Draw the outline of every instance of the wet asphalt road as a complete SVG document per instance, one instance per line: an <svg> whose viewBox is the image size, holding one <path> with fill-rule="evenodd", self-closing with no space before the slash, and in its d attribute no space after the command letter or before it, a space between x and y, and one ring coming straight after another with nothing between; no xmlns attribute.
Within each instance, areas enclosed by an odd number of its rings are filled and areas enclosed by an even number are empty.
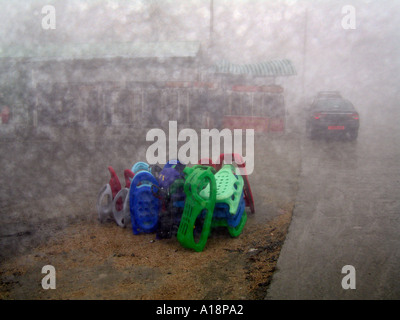
<svg viewBox="0 0 400 320"><path fill-rule="evenodd" d="M335 140L322 140L312 141L304 138L301 145L302 166L297 197L291 225L277 265L277 271L274 275L266 299L400 299L400 174L400 140L398 116L390 118L382 119L364 118L360 130L358 140L354 142ZM355 289L342 289L342 279L347 275L341 271L344 265L352 265L355 269Z"/></svg>

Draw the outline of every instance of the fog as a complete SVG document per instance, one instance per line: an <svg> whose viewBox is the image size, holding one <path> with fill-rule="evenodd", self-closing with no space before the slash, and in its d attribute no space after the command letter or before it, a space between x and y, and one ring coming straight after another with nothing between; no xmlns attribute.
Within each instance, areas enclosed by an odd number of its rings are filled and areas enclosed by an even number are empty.
<svg viewBox="0 0 400 320"><path fill-rule="evenodd" d="M113 42L168 41L200 41L205 49L210 48L210 56L216 60L226 59L234 63L251 63L278 58L287 58L292 60L298 72L298 77L279 80L291 82L286 85L289 98L296 100L302 93L307 99L317 91L335 88L359 105L363 105L372 100L380 101L381 96L395 95L397 91L399 61L398 56L399 46L398 29L400 4L396 1L232 1L214 0L213 5L212 31L210 28L210 1L195 0L183 1L12 1L3 0L1 4L1 48L12 46L35 47L47 44ZM40 10L47 4L55 5L57 21L55 30L45 30L40 26L43 15ZM347 12L342 13L342 8L347 5L355 7L356 29L344 29L341 23Z"/></svg>
<svg viewBox="0 0 400 320"><path fill-rule="evenodd" d="M203 110L192 109L181 124L182 110L176 115L167 110L157 110L155 123L122 110L120 116L107 109L89 109L97 98L106 106L112 104L114 88L122 88L121 101L129 101L145 115L152 112L143 106L139 91L145 82L169 81L186 82L203 81L228 82L253 85L274 85L282 87L285 107L285 134L304 137L304 111L318 91L336 90L356 106L361 118L361 137L366 151L372 142L380 156L391 149L394 163L399 157L400 45L400 1L386 0L285 0L124 0L30 0L0 0L0 74L1 108L6 105L11 109L9 123L0 124L0 154L2 183L0 189L0 218L3 253L26 246L12 237L28 230L44 231L36 224L49 218L61 225L67 218L81 218L93 213L98 189L109 180L107 166L111 164L122 178L122 170L131 167L134 162L144 160L147 146L146 133L152 127L165 126L169 120L176 120L181 127L189 125L199 129L203 123ZM209 76L209 68L220 61L242 66L281 59L289 59L297 73L293 75L266 77L243 76L237 79L234 74L223 78ZM148 62L118 55L117 46L128 42L141 48L143 43L184 43L171 49L185 51L190 57L186 60L162 58ZM42 24L48 12L42 10L47 4L55 8L55 27L46 29ZM354 9L354 26L347 28L349 11L342 11L347 5ZM176 103L184 105L192 93L183 92ZM62 92L62 103L51 99L53 92ZM89 56L79 57L86 45L92 48ZM66 45L75 45L75 51L67 53L63 51ZM70 112L78 102L88 108ZM194 47L186 47L186 43L199 43L199 51ZM218 109L215 104L211 104L210 111ZM52 52L59 52L61 56L51 56ZM97 93L90 88L99 85ZM193 76L191 67L197 69ZM45 86L53 82L50 89Z"/></svg>

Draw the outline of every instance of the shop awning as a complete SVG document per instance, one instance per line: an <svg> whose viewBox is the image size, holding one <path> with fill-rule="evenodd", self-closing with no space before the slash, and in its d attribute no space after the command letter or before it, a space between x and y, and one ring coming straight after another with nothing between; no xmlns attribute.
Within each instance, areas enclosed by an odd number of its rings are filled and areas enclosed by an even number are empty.
<svg viewBox="0 0 400 320"><path fill-rule="evenodd" d="M262 77L290 76L296 75L296 71L291 61L287 59L277 59L264 62L249 64L233 64L228 61L224 60L216 64L211 68L212 72L219 74L250 75Z"/></svg>

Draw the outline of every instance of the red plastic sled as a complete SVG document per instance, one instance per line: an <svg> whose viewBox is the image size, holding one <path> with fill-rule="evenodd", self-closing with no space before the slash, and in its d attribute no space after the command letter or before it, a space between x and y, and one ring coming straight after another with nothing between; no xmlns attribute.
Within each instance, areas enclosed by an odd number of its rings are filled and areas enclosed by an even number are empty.
<svg viewBox="0 0 400 320"><path fill-rule="evenodd" d="M124 171L125 183L125 187L129 189L130 187L131 182L134 177L135 174L129 169L125 169Z"/></svg>
<svg viewBox="0 0 400 320"><path fill-rule="evenodd" d="M111 177L109 181L109 184L111 188L112 194L112 198L114 199L117 194L121 189L121 184L117 175L114 169L110 166L109 165L108 169L110 173ZM120 200L116 203L116 206L118 210L122 210L123 204L123 203L122 199L118 199Z"/></svg>

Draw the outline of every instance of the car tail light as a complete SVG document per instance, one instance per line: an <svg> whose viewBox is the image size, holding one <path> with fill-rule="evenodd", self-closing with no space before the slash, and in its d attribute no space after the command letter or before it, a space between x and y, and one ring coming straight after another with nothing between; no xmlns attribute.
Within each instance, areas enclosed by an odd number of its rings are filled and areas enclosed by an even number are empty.
<svg viewBox="0 0 400 320"><path fill-rule="evenodd" d="M359 114L357 113L351 113L353 114L349 114L349 117L355 120L359 120Z"/></svg>
<svg viewBox="0 0 400 320"><path fill-rule="evenodd" d="M324 114L320 113L316 113L312 116L317 120L325 116Z"/></svg>

